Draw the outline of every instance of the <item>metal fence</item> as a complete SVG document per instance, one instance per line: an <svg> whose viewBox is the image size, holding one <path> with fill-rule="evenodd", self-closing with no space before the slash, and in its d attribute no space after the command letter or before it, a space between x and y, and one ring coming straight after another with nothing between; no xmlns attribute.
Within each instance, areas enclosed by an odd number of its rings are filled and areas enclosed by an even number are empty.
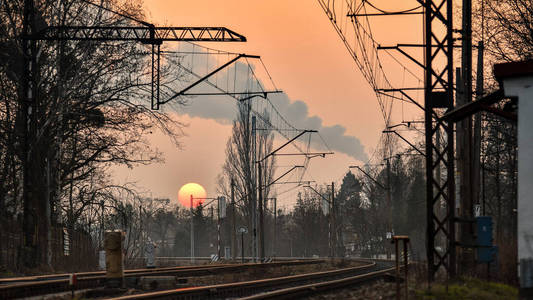
<svg viewBox="0 0 533 300"><path fill-rule="evenodd" d="M51 264L53 271L67 271L95 270L97 267L97 250L90 235L84 231L76 230L69 232L64 226L57 225L52 227L51 234L51 247L52 251ZM22 226L15 220L3 220L0 225L0 273L16 273L21 270L21 257L20 255L23 244L23 239Z"/></svg>

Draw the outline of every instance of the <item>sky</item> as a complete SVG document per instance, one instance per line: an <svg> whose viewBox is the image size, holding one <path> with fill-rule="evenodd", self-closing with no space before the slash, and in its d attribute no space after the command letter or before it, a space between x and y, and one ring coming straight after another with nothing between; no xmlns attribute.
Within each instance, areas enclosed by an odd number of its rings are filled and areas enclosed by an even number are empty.
<svg viewBox="0 0 533 300"><path fill-rule="evenodd" d="M223 1L203 0L188 1L166 0L144 0L148 20L158 25L177 26L224 26L247 37L247 43L206 43L202 45L233 52L260 55L275 83L286 94L277 96L276 105L289 121L305 125L314 124L336 154L325 158L314 158L311 162L306 178L321 184L334 182L339 183L349 166L364 163L376 147L385 124L372 90L366 82L317 2L313 0L300 1L292 0L227 0ZM224 149L231 130L231 116L235 110L235 102L198 97L191 100L191 106L179 111L178 119L188 125L185 129L186 136L182 138L183 149L177 149L170 141L160 134L155 134L150 140L164 155L165 163L128 169L117 169L115 175L118 181L133 181L150 196L170 198L174 202L180 187L189 182L195 182L204 186L209 197L216 197L216 178L225 159ZM416 32L398 29L421 25L421 20L407 19L377 20L376 32L391 41L410 42ZM283 194L290 186L279 186L279 206L290 209L294 203L297 190ZM279 161L278 174L289 168ZM381 1L387 8L396 9L398 5ZM394 35L389 34L394 29Z"/></svg>

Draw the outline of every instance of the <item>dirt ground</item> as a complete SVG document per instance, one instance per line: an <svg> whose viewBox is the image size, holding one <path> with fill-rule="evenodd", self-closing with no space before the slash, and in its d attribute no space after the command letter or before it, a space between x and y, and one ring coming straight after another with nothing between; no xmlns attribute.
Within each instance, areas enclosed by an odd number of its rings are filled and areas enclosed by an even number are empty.
<svg viewBox="0 0 533 300"><path fill-rule="evenodd" d="M395 283L387 282L379 280L373 283L364 284L363 286L355 288L350 288L332 291L332 292L320 294L305 298L305 299L310 300L322 300L345 299L357 299L380 300L389 300L396 299L396 287Z"/></svg>

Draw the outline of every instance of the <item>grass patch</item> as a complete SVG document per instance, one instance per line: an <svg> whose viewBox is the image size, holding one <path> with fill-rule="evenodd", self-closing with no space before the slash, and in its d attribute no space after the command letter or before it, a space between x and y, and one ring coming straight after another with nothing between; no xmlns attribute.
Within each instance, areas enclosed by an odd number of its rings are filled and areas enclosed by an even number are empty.
<svg viewBox="0 0 533 300"><path fill-rule="evenodd" d="M462 278L455 282L449 284L447 292L445 284L433 284L431 291L425 290L419 290L415 291L415 299L425 300L440 299L446 300L465 299L473 299L477 300L486 299L490 300L503 299L517 299L518 295L518 289L511 286L499 283L485 281L474 278Z"/></svg>

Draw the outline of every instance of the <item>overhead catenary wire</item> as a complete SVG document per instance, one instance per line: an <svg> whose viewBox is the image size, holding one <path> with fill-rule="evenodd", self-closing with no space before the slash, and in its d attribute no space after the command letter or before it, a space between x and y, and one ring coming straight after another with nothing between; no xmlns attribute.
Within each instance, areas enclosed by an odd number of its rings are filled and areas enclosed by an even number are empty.
<svg viewBox="0 0 533 300"><path fill-rule="evenodd" d="M291 135L287 134L291 132L298 133L304 130L299 129L290 124L278 110L269 98L268 95L262 95L256 94L256 96L262 100L252 102L252 111L261 121L265 128L276 131L284 138L289 139ZM250 61L246 60L246 90L253 94L256 93L266 92L264 86L258 82L260 81L251 65ZM221 94L225 94L239 101L242 99L230 91L228 91L221 87L216 81L206 80L205 83L221 92ZM186 67L184 63L180 63L180 67L193 76L200 78L201 76L194 71L191 67ZM239 64L234 64L233 69L233 83L234 91L237 91L237 68ZM294 148L303 153L305 152L299 146L292 144ZM269 120L263 115L266 111L271 116L271 120ZM178 53L169 52L166 54L176 54ZM264 67L267 74L271 73ZM191 43L194 49L196 48L194 43ZM196 49L191 52L196 53ZM264 66L262 61L261 65Z"/></svg>
<svg viewBox="0 0 533 300"><path fill-rule="evenodd" d="M334 2L322 0L317 0L320 6L329 18L332 25L344 44L350 55L353 59L361 73L375 93L378 104L386 127L390 124L392 118L394 103L398 100L402 101L401 105L402 119L404 118L403 101L407 99L410 104L417 104L421 93L417 90L415 95L407 96L399 89L394 89L392 83L389 79L385 70L378 51L379 44L373 34L370 20L370 15L375 15L373 12L377 11L383 14L393 14L410 13L422 8L422 5L398 11L391 11L383 9L366 0L362 1L347 0L343 1L348 9L348 14L340 15L334 11L346 11L345 7L338 7ZM383 147L376 147L368 161L375 159L376 152L383 151L383 156L393 151L392 147L397 137L390 135L383 136L381 133L379 144ZM403 70L402 87L406 80L406 76L420 84L423 80L414 72L389 51L385 51L395 64L399 66ZM350 28L347 32L343 24L344 15L350 18ZM400 95L395 94L400 91Z"/></svg>
<svg viewBox="0 0 533 300"><path fill-rule="evenodd" d="M378 11L386 15L389 14L398 14L411 12L416 10L422 8L422 5L409 9L398 11L386 11L381 9L377 7L369 1L368 0L364 0L362 4L366 3L373 8Z"/></svg>
<svg viewBox="0 0 533 300"><path fill-rule="evenodd" d="M238 93L240 92L249 93L255 97L248 100L250 104L253 115L257 116L258 122L258 130L272 131L278 133L282 138L289 139L302 131L287 121L268 96L266 86L262 84L261 80L250 60L246 58L244 63L234 63L221 73L219 76L226 80L219 81L220 77L208 78L202 84L208 86L240 102L247 96ZM188 74L198 78L203 78L198 72L197 63L194 56L202 54L205 64L200 58L199 65L205 65L206 70L201 72L208 72L211 64L220 65L221 54L227 58L238 54L235 53L199 46L194 43L188 43L192 47L192 51L180 48L176 51L166 51L162 54L180 57L190 56L186 59L178 60L178 66ZM303 167L289 177L300 182L304 181L307 170L309 169L310 157L304 154L304 160ZM258 58L262 70L266 75L271 85L277 90L277 87L270 73L263 60ZM307 152L297 144L293 143L290 145L302 153L308 153L311 146L311 136L309 136L307 142ZM319 135L319 141L331 152L330 148L323 137ZM218 59L211 59L214 55ZM285 194L282 191L280 195Z"/></svg>
<svg viewBox="0 0 533 300"><path fill-rule="evenodd" d="M385 73L377 51L378 44L373 36L368 16L358 21L353 17L351 18L353 38L353 41L348 40L346 30L339 26L339 20L337 20L337 14L332 11L339 9L331 1L318 0L320 5L329 17L334 27L341 38L352 57L355 61L362 73L376 93L376 97L386 123L390 121L392 109L392 97L379 92L380 88L393 87ZM356 14L362 12L367 12L366 6L376 9L372 3L365 1L356 4L354 1L346 0L345 2L350 15ZM389 53L387 53L397 64L404 68L414 78L419 79L419 77L402 63L395 57ZM414 11L422 6L408 9L403 11ZM381 10L386 13L393 13L382 9Z"/></svg>

